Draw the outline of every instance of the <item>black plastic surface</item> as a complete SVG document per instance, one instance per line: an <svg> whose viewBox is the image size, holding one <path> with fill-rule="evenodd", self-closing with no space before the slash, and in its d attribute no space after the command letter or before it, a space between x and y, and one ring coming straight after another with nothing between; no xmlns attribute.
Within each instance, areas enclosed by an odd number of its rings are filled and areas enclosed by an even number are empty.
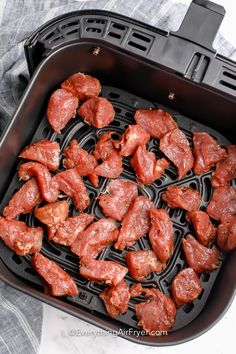
<svg viewBox="0 0 236 354"><path fill-rule="evenodd" d="M65 45L89 39L99 40L104 44L113 45L118 49L139 57L143 61L155 64L162 68L187 79L231 98L236 97L236 63L217 54L212 46L213 41L226 11L222 6L203 0L195 0L190 5L182 24L177 32L167 32L118 14L97 10L79 11L66 14L58 17L45 24L32 34L25 44L25 52L30 73L32 74L39 63L53 51Z"/></svg>
<svg viewBox="0 0 236 354"><path fill-rule="evenodd" d="M157 103L153 103L116 88L103 86L102 95L112 102L116 111L116 117L109 127L98 130L87 125L79 118L72 120L64 130L62 135L54 134L51 130L45 117L43 117L33 137L32 142L42 139L50 139L59 141L62 151L72 139L76 138L80 143L82 147L91 152L100 132L109 129L120 135L128 125L134 123L133 114L136 109L147 108L160 108L168 110L173 116L191 142L191 132L195 130L206 131L219 140L222 145L226 145L230 142L220 134L213 130ZM104 286L88 281L80 276L78 272L79 259L65 247L52 243L45 236L41 253L55 261L74 278L81 293L76 298L68 297L64 301L77 307L105 316L110 320L102 302L98 295L103 290ZM181 245L182 240L188 233L192 231L191 227L186 221L183 210L167 209L174 223L175 252L168 262L166 269L159 273L152 273L143 284L149 287L153 286L168 294L170 290L170 284L174 276L187 265ZM165 171L162 177L150 186L139 187L139 193L148 196L158 208L167 206L161 199L161 195L169 184L186 185L198 190L202 196L201 210L205 208L211 196L210 172L198 177L194 175L192 170L183 180L178 181L176 169L173 165ZM178 310L176 322L173 331L186 326L203 310L218 274L221 268L208 274L202 274L200 278L204 290L196 301L192 304L188 304ZM30 264L31 256L19 257L2 243L0 249L0 257L8 269L25 281L42 290L42 282ZM96 214L96 219L104 217L96 199L99 194L104 192L109 181L105 178L100 178L99 188L93 187L86 177L83 177L91 199L91 203L87 211ZM129 309L124 315L117 317L118 326L124 325L138 329L134 311L134 304L145 299L141 297L130 301ZM100 255L98 259L110 259L125 265L124 257L125 251L117 251L111 246ZM13 193L20 188L21 184L16 172L0 205L1 211L11 198ZM135 175L129 163L130 158L124 158L124 171L120 177L135 181ZM130 249L135 250L151 247L147 237L143 237ZM21 215L20 220L26 221L29 226L39 225L32 213L28 215ZM154 151L157 157L163 156L158 147L157 139L152 139L149 144L149 150ZM76 211L71 203L70 211L71 215L75 215ZM125 278L129 284L133 283L133 279L129 275ZM222 253L221 262L225 258Z"/></svg>

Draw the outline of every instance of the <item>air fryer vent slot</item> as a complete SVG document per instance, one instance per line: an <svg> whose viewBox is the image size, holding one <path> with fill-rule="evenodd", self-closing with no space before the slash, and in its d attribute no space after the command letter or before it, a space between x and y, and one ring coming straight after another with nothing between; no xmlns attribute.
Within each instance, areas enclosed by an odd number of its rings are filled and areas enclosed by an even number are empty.
<svg viewBox="0 0 236 354"><path fill-rule="evenodd" d="M126 33L127 33L128 27L115 22L111 22L111 23L108 30L107 37L113 37L111 38L119 43L122 42L125 37Z"/></svg>
<svg viewBox="0 0 236 354"><path fill-rule="evenodd" d="M221 79L220 79L219 83L224 86L232 90L236 91L236 73L232 73L228 71L224 70L222 73Z"/></svg>
<svg viewBox="0 0 236 354"><path fill-rule="evenodd" d="M210 58L200 53L195 53L192 58L186 71L184 76L189 79L193 80L195 82L201 82L203 79L205 75L210 62Z"/></svg>
<svg viewBox="0 0 236 354"><path fill-rule="evenodd" d="M132 47L139 51L141 51L147 53L151 47L152 44L154 40L154 37L150 35L150 36L141 32L140 32L133 30L129 36L127 41L127 45L128 47Z"/></svg>
<svg viewBox="0 0 236 354"><path fill-rule="evenodd" d="M89 33L97 35L102 35L104 32L107 22L106 20L95 18L88 18L83 21L83 29L85 33Z"/></svg>

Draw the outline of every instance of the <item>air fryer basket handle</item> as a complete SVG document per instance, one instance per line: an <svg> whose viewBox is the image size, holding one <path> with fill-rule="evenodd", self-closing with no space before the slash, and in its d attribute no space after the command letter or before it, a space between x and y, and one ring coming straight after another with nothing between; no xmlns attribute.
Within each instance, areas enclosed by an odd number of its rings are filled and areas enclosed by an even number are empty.
<svg viewBox="0 0 236 354"><path fill-rule="evenodd" d="M193 0L191 3L183 21L178 31L171 33L178 37L186 39L190 41L201 45L209 49L212 49L212 44L220 26L225 14L225 10L223 6L217 4L206 0Z"/></svg>

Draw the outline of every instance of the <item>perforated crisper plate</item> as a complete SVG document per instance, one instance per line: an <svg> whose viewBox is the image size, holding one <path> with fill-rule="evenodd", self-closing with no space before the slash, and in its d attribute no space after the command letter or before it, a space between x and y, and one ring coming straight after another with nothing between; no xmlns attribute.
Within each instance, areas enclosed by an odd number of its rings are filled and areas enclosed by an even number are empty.
<svg viewBox="0 0 236 354"><path fill-rule="evenodd" d="M230 142L216 131L185 117L174 111L157 103L153 103L116 88L103 86L102 95L111 101L116 111L115 120L107 127L103 129L96 129L85 124L80 118L72 119L68 124L61 135L52 132L45 116L43 117L31 142L41 139L49 139L59 141L62 152L72 139L77 139L83 148L91 153L101 131L114 130L119 136L130 124L134 124L133 114L136 109L161 108L170 112L190 141L194 130L205 131L216 137L221 145L226 145ZM148 196L155 204L157 208L166 207L174 223L174 237L175 247L173 256L169 260L165 269L159 273L152 273L144 283L145 287L156 287L165 293L169 295L171 281L177 273L187 265L181 245L181 240L190 232L194 232L186 221L183 210L177 209L169 209L161 199L161 195L168 185L175 184L189 186L199 191L202 196L201 210L204 210L210 199L212 193L210 180L211 172L196 177L191 170L182 181L177 181L177 169L172 165L165 172L162 177L150 186L139 187L139 193ZM68 248L50 242L45 235L41 254L55 261L73 277L78 286L80 292L78 296L74 298L69 296L65 297L64 301L89 311L109 317L99 294L105 287L80 277L78 272L79 260ZM201 312L205 305L221 267L208 274L202 274L200 278L203 288L201 295L192 303L184 306L178 310L174 331L187 325ZM31 256L20 257L6 247L1 240L0 256L7 268L26 282L43 291L42 282L30 264ZM100 177L99 188L94 188L85 176L84 181L91 199L91 203L86 212L94 213L97 219L103 217L102 211L98 204L96 197L106 189L109 179ZM138 328L133 305L145 299L141 295L138 299L131 299L128 311L114 320L133 328ZM100 254L99 259L114 260L125 266L124 256L127 251L116 251L112 246L107 248ZM1 203L1 211L22 184L19 180L16 173ZM119 178L123 178L135 181L135 175L129 163L130 157L123 160L124 171ZM130 250L136 250L150 248L148 237L142 237ZM32 213L27 215L21 215L19 219L25 221L29 226L39 225ZM164 155L158 150L158 140L151 139L148 150L155 152L158 158ZM77 213L69 199L71 216ZM126 278L127 284L132 284L134 280L128 274ZM221 266L225 256L221 255Z"/></svg>

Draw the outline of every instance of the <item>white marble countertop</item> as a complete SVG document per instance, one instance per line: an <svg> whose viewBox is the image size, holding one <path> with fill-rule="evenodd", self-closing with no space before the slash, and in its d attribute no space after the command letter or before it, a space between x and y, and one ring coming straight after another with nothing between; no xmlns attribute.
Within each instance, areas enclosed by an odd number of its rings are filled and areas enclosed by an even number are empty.
<svg viewBox="0 0 236 354"><path fill-rule="evenodd" d="M71 330L90 331L95 334L98 328L67 314L52 307L44 304L44 316L42 332L42 339L39 354L77 354L82 353L110 354L133 353L140 354L145 352L150 353L158 352L160 354L170 353L181 354L194 354L198 354L204 351L216 354L230 354L235 352L235 330L236 306L236 298L229 310L221 320L209 331L200 337L190 342L173 347L163 348L148 347L139 345L123 339L119 337L109 336L70 336ZM214 1L224 6L226 10L226 15L221 27L221 32L236 48L236 39L235 32L236 26L235 22L236 4L236 0L216 0ZM191 0L181 0L189 4Z"/></svg>

